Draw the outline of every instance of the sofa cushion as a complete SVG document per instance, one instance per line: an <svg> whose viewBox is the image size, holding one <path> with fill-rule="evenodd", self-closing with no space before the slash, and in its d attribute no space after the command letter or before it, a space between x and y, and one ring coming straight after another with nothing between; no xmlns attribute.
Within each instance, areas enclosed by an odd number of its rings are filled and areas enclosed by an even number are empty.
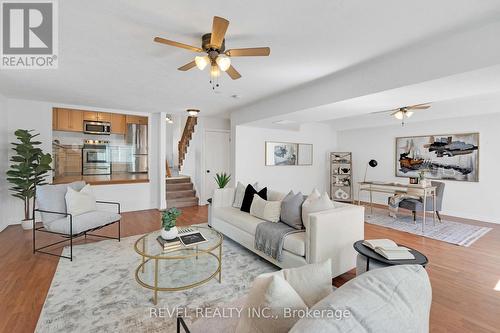
<svg viewBox="0 0 500 333"><path fill-rule="evenodd" d="M304 201L303 194L300 192L295 194L291 190L283 199L281 205L281 221L286 224L296 229L303 229L302 216L302 205Z"/></svg>
<svg viewBox="0 0 500 333"><path fill-rule="evenodd" d="M121 215L112 212L104 211L93 211L78 215L73 217L73 224L72 233L75 234L108 224L117 221L121 219ZM47 230L66 234L70 235L70 216L58 219L49 223L45 226Z"/></svg>
<svg viewBox="0 0 500 333"><path fill-rule="evenodd" d="M267 200L267 187L266 187L261 190L257 192L257 191L253 186L249 184L246 188L244 198L241 207L241 211L249 213L250 211L251 205L253 200L254 194L258 194L262 199Z"/></svg>
<svg viewBox="0 0 500 333"><path fill-rule="evenodd" d="M232 206L236 208L240 209L244 198L246 186L243 183L239 182L238 182L236 187L235 192L234 200ZM258 188L258 184L256 181L252 186L256 189Z"/></svg>
<svg viewBox="0 0 500 333"><path fill-rule="evenodd" d="M212 211L213 216L227 222L243 231L255 236L257 225L263 222L262 220L253 216L248 213L240 211L236 208L230 207L215 207Z"/></svg>
<svg viewBox="0 0 500 333"><path fill-rule="evenodd" d="M267 200L272 201L282 201L286 194L281 192L275 191L268 189L267 192Z"/></svg>
<svg viewBox="0 0 500 333"><path fill-rule="evenodd" d="M254 197L250 209L250 213L251 215L266 221L273 222L278 222L280 218L281 202L279 201L268 201L261 198L258 194L254 194Z"/></svg>
<svg viewBox="0 0 500 333"><path fill-rule="evenodd" d="M302 220L305 228L307 229L309 226L309 215L312 213L331 209L335 208L334 204L330 199L326 192L319 197L314 193L309 196L304 202L302 206Z"/></svg>
<svg viewBox="0 0 500 333"><path fill-rule="evenodd" d="M331 293L332 289L332 281L331 258L323 262L311 264L295 268L285 269L283 271L285 278L301 297L307 305L308 307L312 307L319 301Z"/></svg>
<svg viewBox="0 0 500 333"><path fill-rule="evenodd" d="M241 333L262 333L271 332L275 333L288 332L292 327L300 318L296 317L288 317L285 312L289 309L298 310L306 310L307 306L296 291L284 278L276 274L268 276L260 276L255 279L247 298L246 303L242 310L242 314L237 326L236 332ZM266 316L272 316L272 318L253 315L255 311Z"/></svg>
<svg viewBox="0 0 500 333"><path fill-rule="evenodd" d="M341 312L348 311L348 316L338 319L322 317L318 318L303 318L294 326L290 332L295 333L304 332L327 333L356 332L383 332L388 333L411 332L429 332L429 317L432 295L431 287L428 276L424 268L418 265L400 265L378 269L365 273L346 283L315 305L312 310L325 310Z"/></svg>
<svg viewBox="0 0 500 333"><path fill-rule="evenodd" d="M71 183L67 184L51 185L46 185L37 187L36 192L37 198L36 196L37 207L38 209L57 212L66 213L66 204L65 197L68 186L77 191L80 191L85 185L85 181L78 181ZM58 214L45 213L41 213L41 217L44 224L49 223L58 219L61 219L62 215Z"/></svg>
<svg viewBox="0 0 500 333"><path fill-rule="evenodd" d="M285 236L284 240L283 249L292 253L296 255L304 257L305 255L305 232L296 232Z"/></svg>
<svg viewBox="0 0 500 333"><path fill-rule="evenodd" d="M67 213L71 214L74 216L80 215L84 213L93 211L97 210L97 206L95 197L92 191L90 184L87 184L79 191L74 190L70 187L67 188L67 192L65 196L66 205L67 209Z"/></svg>

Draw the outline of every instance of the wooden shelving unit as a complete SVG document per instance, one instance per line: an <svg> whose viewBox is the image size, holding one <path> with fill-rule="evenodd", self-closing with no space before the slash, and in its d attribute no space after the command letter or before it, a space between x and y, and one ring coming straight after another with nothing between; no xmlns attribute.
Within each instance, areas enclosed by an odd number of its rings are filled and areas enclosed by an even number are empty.
<svg viewBox="0 0 500 333"><path fill-rule="evenodd" d="M330 196L332 200L353 203L352 176L352 152L330 152Z"/></svg>

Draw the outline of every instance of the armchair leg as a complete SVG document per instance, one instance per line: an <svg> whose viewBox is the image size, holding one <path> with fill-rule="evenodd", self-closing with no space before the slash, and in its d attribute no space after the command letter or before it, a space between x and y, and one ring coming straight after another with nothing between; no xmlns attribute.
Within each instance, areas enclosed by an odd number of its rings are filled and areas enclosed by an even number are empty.
<svg viewBox="0 0 500 333"><path fill-rule="evenodd" d="M413 220L416 225L416 211L412 211L413 219Z"/></svg>
<svg viewBox="0 0 500 333"><path fill-rule="evenodd" d="M118 240L120 243L121 237L121 218L118 222Z"/></svg>
<svg viewBox="0 0 500 333"><path fill-rule="evenodd" d="M441 217L438 211L436 211L436 215L438 218L439 222L443 222L442 221Z"/></svg>

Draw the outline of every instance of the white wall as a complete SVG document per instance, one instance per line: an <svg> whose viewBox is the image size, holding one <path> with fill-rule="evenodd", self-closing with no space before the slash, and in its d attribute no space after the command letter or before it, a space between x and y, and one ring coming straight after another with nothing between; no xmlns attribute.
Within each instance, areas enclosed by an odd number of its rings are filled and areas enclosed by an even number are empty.
<svg viewBox="0 0 500 333"><path fill-rule="evenodd" d="M227 119L211 117L199 117L193 136L189 144L188 150L182 167L179 173L191 177L198 197L200 197L204 189L205 166L204 157L204 134L206 130L230 130L230 121ZM174 138L174 143L178 143L180 137L178 138ZM179 135L182 135L182 132L185 121L183 121L182 129ZM200 201L201 206L207 203Z"/></svg>
<svg viewBox="0 0 500 333"><path fill-rule="evenodd" d="M491 114L484 116L462 117L429 121L416 123L410 122L403 127L399 124L391 126L358 129L338 132L339 150L353 152L353 159L354 179L356 183L363 178L367 161L375 158L378 162L378 167L368 169L368 180L395 181L403 183L409 182L406 178L395 177L395 138L401 136L480 132L479 158L480 158L479 182L446 181L443 205L443 214L486 221L500 224L500 206L498 202L498 187L500 183L498 176L498 171L500 163L498 134L500 119L500 114ZM373 201L383 204L387 204L387 195L375 195ZM367 194L361 193L361 199L368 201ZM357 196L357 185L355 192Z"/></svg>
<svg viewBox="0 0 500 333"><path fill-rule="evenodd" d="M122 211L129 211L158 208L161 195L159 185L159 173L158 146L159 142L156 138L159 134L159 115L148 115L151 124L149 134L150 156L149 164L150 168L150 183L146 183L119 185L104 185L94 186L98 199L118 201L122 203ZM8 147L8 142L14 140L14 131L19 128L32 129L40 133L40 139L43 143L41 148L47 152L52 152L52 108L56 106L128 114L146 115L142 113L121 110L108 109L77 105L64 105L57 103L12 99L7 99L7 113L2 106L2 119L7 114L8 122L7 126L8 138L7 143L0 139L0 148L3 153ZM18 199L9 196L6 202L8 208L2 210L2 219L9 224L19 223L22 218L22 202ZM3 192L5 185L0 182ZM1 162L5 164L5 156Z"/></svg>
<svg viewBox="0 0 500 333"><path fill-rule="evenodd" d="M5 174L8 169L9 162L7 157L9 148L7 106L7 100L4 96L0 95L0 163L0 212L5 212L7 209L7 201L9 196L8 189L8 184L6 180L6 174ZM0 214L0 231L1 231L8 226L8 220L4 214Z"/></svg>
<svg viewBox="0 0 500 333"><path fill-rule="evenodd" d="M260 186L266 186L270 189L285 192L292 190L308 194L315 188L321 191L327 191L329 182L328 175L328 153L336 150L337 144L336 132L328 125L320 124L304 124L299 131L281 130L242 126L236 126L234 142L235 146L235 155L234 164L235 180L246 184L258 181ZM292 142L313 144L313 166L265 166L265 141Z"/></svg>

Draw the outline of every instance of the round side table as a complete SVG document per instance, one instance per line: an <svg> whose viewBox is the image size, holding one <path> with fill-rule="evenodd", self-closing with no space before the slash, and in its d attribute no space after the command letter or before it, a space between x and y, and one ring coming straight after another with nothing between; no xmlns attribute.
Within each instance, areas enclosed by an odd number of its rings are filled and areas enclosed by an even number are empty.
<svg viewBox="0 0 500 333"><path fill-rule="evenodd" d="M363 240L359 240L353 244L354 249L358 252L357 262L356 269L356 274L359 275L363 273L372 269L390 266L395 265L414 264L421 265L424 267L428 264L428 259L425 255L418 251L409 247L404 245L398 244L399 246L403 246L409 249L412 254L414 255L415 259L397 260L389 260L382 256L363 244Z"/></svg>

